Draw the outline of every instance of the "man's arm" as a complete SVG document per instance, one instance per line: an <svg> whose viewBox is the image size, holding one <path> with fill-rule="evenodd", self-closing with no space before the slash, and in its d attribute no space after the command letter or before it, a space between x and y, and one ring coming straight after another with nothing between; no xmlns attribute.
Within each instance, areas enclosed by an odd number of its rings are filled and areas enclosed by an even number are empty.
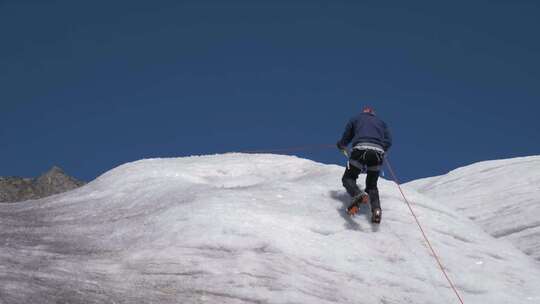
<svg viewBox="0 0 540 304"><path fill-rule="evenodd" d="M354 137L354 129L352 120L350 121L349 121L345 128L345 130L343 134L341 139L337 142L337 145L339 149L345 149Z"/></svg>
<svg viewBox="0 0 540 304"><path fill-rule="evenodd" d="M390 131L386 124L385 123L384 135L384 139L383 141L384 147L383 147L385 151L388 151L392 145L392 136Z"/></svg>

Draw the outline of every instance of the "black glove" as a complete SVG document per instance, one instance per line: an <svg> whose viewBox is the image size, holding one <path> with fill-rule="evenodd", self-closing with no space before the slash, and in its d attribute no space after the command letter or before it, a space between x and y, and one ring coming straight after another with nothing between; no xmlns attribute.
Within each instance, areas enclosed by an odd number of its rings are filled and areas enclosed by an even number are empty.
<svg viewBox="0 0 540 304"><path fill-rule="evenodd" d="M341 151L346 150L346 146L341 145L341 143L339 140L336 145L339 150Z"/></svg>

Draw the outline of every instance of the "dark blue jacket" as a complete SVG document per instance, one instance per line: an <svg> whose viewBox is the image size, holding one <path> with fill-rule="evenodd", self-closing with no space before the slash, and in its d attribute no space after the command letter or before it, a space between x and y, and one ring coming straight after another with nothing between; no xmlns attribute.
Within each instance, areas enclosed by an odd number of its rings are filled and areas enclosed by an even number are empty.
<svg viewBox="0 0 540 304"><path fill-rule="evenodd" d="M346 127L341 139L338 143L341 147L346 147L350 142L354 146L360 143L370 143L380 145L386 152L391 147L392 143L391 134L385 122L384 122L372 113L361 113L349 121Z"/></svg>

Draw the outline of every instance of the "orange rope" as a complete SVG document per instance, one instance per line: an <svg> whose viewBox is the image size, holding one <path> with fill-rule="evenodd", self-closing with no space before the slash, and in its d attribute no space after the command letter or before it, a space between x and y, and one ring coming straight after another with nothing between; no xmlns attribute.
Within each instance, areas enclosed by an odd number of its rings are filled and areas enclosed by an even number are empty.
<svg viewBox="0 0 540 304"><path fill-rule="evenodd" d="M434 257L444 276L453 290L458 299L461 304L464 304L463 300L454 284L447 273L439 257L435 251L428 238L417 217L412 208L410 203L407 199L394 172L392 167L387 157L385 157L387 166L392 176L400 191L402 196L405 201L421 232L424 239L432 253Z"/></svg>
<svg viewBox="0 0 540 304"><path fill-rule="evenodd" d="M301 146L294 147L291 147L276 149L260 150L242 151L242 153L268 153L287 152L299 151L314 150L318 150L331 148L336 146L335 145L323 144L319 145Z"/></svg>
<svg viewBox="0 0 540 304"><path fill-rule="evenodd" d="M455 285L450 278L443 265L439 257L434 249L416 215L413 210L411 205L409 201L406 197L403 190L389 161L385 155L386 163L387 167L391 174L394 181L398 187L401 194L408 207L408 208L414 219L424 239L444 276L457 297L460 303L465 304L464 303ZM334 145L325 144L323 145L301 146L297 147L293 147L278 149L263 150L247 151L243 151L243 153L264 153L285 152L300 151L321 149L325 149L330 148L336 146Z"/></svg>

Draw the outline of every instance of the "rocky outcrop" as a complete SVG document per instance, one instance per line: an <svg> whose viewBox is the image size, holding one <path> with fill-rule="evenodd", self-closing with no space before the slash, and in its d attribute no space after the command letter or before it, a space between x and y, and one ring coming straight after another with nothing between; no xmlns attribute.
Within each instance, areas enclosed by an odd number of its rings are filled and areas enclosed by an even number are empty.
<svg viewBox="0 0 540 304"><path fill-rule="evenodd" d="M15 202L33 199L37 199L75 189L85 184L85 183L67 175L61 168L55 166L42 175L36 178L6 177L0 177L0 203L6 203Z"/></svg>

